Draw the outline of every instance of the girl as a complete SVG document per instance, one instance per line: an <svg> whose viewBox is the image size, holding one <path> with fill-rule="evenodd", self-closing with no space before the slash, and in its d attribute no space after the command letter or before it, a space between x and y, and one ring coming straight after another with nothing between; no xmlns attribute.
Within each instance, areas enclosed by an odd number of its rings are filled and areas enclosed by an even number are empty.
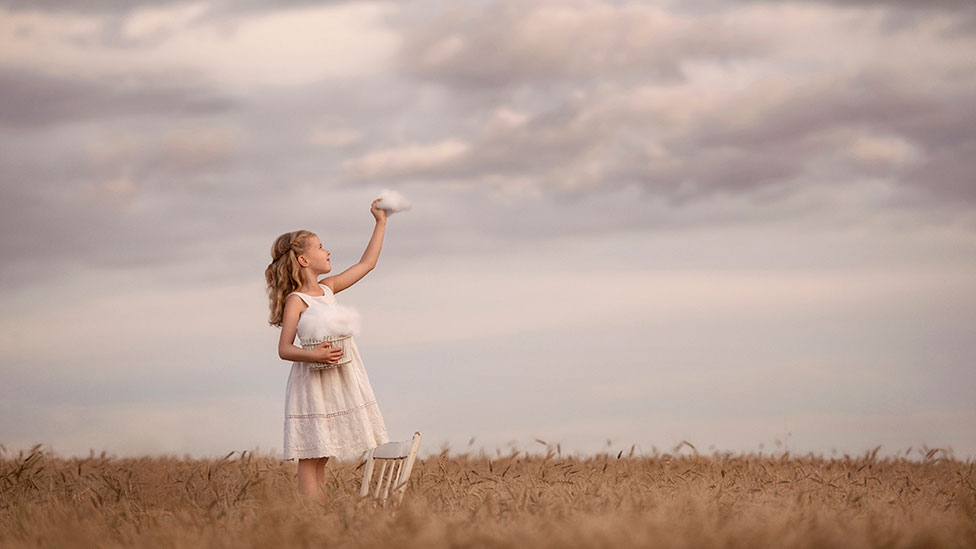
<svg viewBox="0 0 976 549"><path fill-rule="evenodd" d="M293 361L286 388L284 431L284 460L298 459L298 487L301 494L321 498L326 464L330 456L341 458L353 457L389 441L387 432L357 348L352 338L345 345L351 354L351 362L329 368L343 358L343 350L327 342L306 350L294 344L296 335L306 346L323 339L324 333L314 333L322 320L335 311L336 294L356 283L376 266L385 231L386 211L377 207L380 198L372 202L370 210L376 221L370 241L359 262L341 273L318 280L319 275L331 272L330 251L324 249L316 234L303 230L286 233L277 238L272 248L272 261L265 272L271 309L270 325L282 327L277 351L281 359Z"/></svg>

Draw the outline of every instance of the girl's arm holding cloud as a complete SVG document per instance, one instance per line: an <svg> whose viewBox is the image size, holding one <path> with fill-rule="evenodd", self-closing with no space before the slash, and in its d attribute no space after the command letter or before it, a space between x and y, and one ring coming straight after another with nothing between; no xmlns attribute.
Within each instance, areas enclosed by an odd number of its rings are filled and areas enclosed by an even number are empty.
<svg viewBox="0 0 976 549"><path fill-rule="evenodd" d="M387 215L386 211L377 207L380 199L378 198L372 202L370 210L376 220L376 224L366 249L359 262L339 274L324 278L318 282L330 287L334 294L338 293L359 281L376 266L384 238Z"/></svg>

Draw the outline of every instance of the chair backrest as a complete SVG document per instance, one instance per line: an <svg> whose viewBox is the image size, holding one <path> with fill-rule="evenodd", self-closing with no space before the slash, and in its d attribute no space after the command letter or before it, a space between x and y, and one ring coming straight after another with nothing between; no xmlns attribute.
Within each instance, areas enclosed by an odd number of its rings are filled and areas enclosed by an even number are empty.
<svg viewBox="0 0 976 549"><path fill-rule="evenodd" d="M397 505L401 502L421 441L421 434L418 430L414 434L411 440L400 442L389 442L372 449L367 456L361 490L361 496L371 495L384 504L391 493ZM374 488L370 490L370 484L375 466L379 462L379 474Z"/></svg>

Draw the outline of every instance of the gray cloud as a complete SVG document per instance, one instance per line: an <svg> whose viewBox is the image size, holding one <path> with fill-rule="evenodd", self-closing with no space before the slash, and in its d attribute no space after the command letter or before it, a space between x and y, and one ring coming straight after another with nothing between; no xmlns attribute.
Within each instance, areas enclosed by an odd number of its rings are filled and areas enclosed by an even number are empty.
<svg viewBox="0 0 976 549"><path fill-rule="evenodd" d="M362 234L341 228L370 218L324 207L394 183L418 205L414 218L398 220L415 237L389 252L413 255L531 246L572 235L733 224L745 217L760 223L786 215L814 215L804 207L767 208L769 199L827 183L862 177L890 178L917 192L915 207L937 213L972 206L974 103L965 65L926 84L892 64L872 71L780 77L779 95L768 93L763 80L701 100L722 100L706 109L684 91L685 80L663 78L662 66L679 71L684 58L720 67L728 59L762 63L773 44L724 30L704 46L689 45L711 26L695 30L694 18L657 38L667 47L647 54L638 38L654 18L626 17L629 12L589 4L599 17L587 37L607 57L618 43L621 54L605 65L596 57L580 62L539 54L506 33L525 32L509 4L491 11L511 26L489 21L483 30L470 28L478 12L466 7L398 29L407 36L399 73L316 83L305 87L218 89L185 75L137 77L134 86L108 80L75 80L10 69L2 74L6 97L0 119L7 127L32 130L0 134L2 148L19 152L0 163L4 191L2 252L10 258L0 275L6 284L36 282L37 273L98 265L121 269L180 264L201 281L229 267L243 271L253 266L231 252L215 254L206 234L234 249L266 254L268 236L303 226L325 231L344 255L359 257ZM441 37L464 36L461 47L427 64L421 59ZM738 196L734 211L692 207L719 197ZM487 48L488 77L479 81L473 46ZM565 43L567 26L538 40ZM910 192L891 198L908 205ZM60 250L37 244L56 241Z"/></svg>
<svg viewBox="0 0 976 549"><path fill-rule="evenodd" d="M42 11L80 13L93 13L122 12L147 7L164 7L186 3L186 0L94 0L82 2L73 2L69 0L1 0L0 8L15 11Z"/></svg>
<svg viewBox="0 0 976 549"><path fill-rule="evenodd" d="M913 28L934 13L950 13L955 21L946 32L947 36L963 35L976 33L976 4L969 0L934 0L930 1L902 0L790 0L795 3L819 4L839 9L881 8L886 10L884 29L890 32L898 32ZM763 4L783 4L775 0L735 0L731 2L723 1L721 5L726 7L744 3Z"/></svg>
<svg viewBox="0 0 976 549"><path fill-rule="evenodd" d="M417 178L462 179L470 182L528 178L552 192L587 192L634 184L683 198L715 192L745 192L829 170L834 177L885 176L936 194L951 202L976 199L971 181L976 180L976 169L963 153L975 143L971 128L976 126L976 94L961 89L950 93L934 92L908 81L866 71L845 77L796 79L790 83L783 100L768 102L762 84L740 93L728 102L729 108L754 113L747 124L723 109L696 113L678 123L669 121L668 106L638 101L628 89L581 98L554 97L555 106L534 116L498 113L471 136L460 136L460 141L416 149L394 147L350 162L350 176L366 179Z"/></svg>
<svg viewBox="0 0 976 549"><path fill-rule="evenodd" d="M943 10L970 9L974 6L970 0L930 0L922 2L914 0L790 0L794 2L818 3L840 7L857 7L870 6L893 7L917 10ZM739 0L744 2L757 3L771 2L775 0Z"/></svg>
<svg viewBox="0 0 976 549"><path fill-rule="evenodd" d="M406 33L401 60L403 68L410 74L465 89L531 84L550 85L561 80L588 80L601 77L625 78L631 76L668 82L682 79L681 61L699 58L726 59L757 55L769 47L765 40L736 30L717 17L704 16L695 20L649 5L634 4L618 7L602 4L564 6L545 2L532 6L517 2L498 2L488 6L460 5L439 13Z"/></svg>
<svg viewBox="0 0 976 549"><path fill-rule="evenodd" d="M134 13L141 10L162 10L182 7L190 4L185 0L98 0L90 2L77 2L57 0L45 0L38 2L27 0L0 0L0 8L14 12L27 11L72 15L97 16L98 31L84 38L76 37L72 40L80 47L96 45L112 48L129 50L155 47L180 32L180 28L164 25L149 34L141 36L132 36L125 32L126 21ZM354 3L361 0L217 0L206 5L204 9L186 20L184 24L191 26L216 22L221 24L223 32L232 32L235 21L241 17L254 16L293 9Z"/></svg>
<svg viewBox="0 0 976 549"><path fill-rule="evenodd" d="M0 277L8 287L30 284L82 266L126 267L186 257L190 248L180 235L193 230L194 222L192 214L173 224L168 208L176 206L188 214L212 184L214 175L231 167L237 146L235 133L205 120L236 111L239 101L194 79L123 75L116 79L77 79L53 76L24 70L6 69L0 71L0 87L4 95L0 115L0 146L9 153L0 162L0 190L5 198L0 205L0 250L8 259L0 268Z"/></svg>
<svg viewBox="0 0 976 549"><path fill-rule="evenodd" d="M17 11L42 11L87 14L115 14L126 13L145 8L164 8L186 4L188 0L91 0L83 2L76 2L69 0L1 0L0 8ZM287 9L299 7L338 3L348 3L355 0L245 0L238 1L227 0L211 2L210 13L235 13Z"/></svg>
<svg viewBox="0 0 976 549"><path fill-rule="evenodd" d="M237 102L234 98L184 75L175 75L171 78L152 77L143 75L121 74L114 78L85 79L60 77L27 70L6 68L0 70L0 89L4 95L0 105L0 125L18 128L44 126L67 121L105 119L121 116L163 116L204 115L228 111L236 106Z"/></svg>
<svg viewBox="0 0 976 549"><path fill-rule="evenodd" d="M927 83L892 59L856 70L826 67L819 72L776 76L781 88L767 88L765 79L727 94L720 106L703 109L664 93L683 88L683 63L693 61L720 64L736 61L779 63L773 38L756 38L737 26L734 9L693 15L642 5L538 3L529 7L502 2L483 9L476 7L451 9L408 28L399 63L406 76L440 88L445 104L437 114L441 135L375 143L374 150L346 162L346 174L355 180L436 180L483 184L492 182L569 194L588 193L634 184L683 200L719 192L751 192L762 187L819 178L887 177L954 203L961 200L972 205L974 169L963 154L972 147L975 97L971 84L976 67L967 62L928 72ZM920 42L919 52L934 59L955 46L950 37ZM655 104L654 92L642 99L643 90L651 90L669 101ZM739 112L753 113L745 124Z"/></svg>
<svg viewBox="0 0 976 549"><path fill-rule="evenodd" d="M0 156L0 252L7 258L0 267L0 278L7 289L36 284L66 272L94 268L131 270L163 266L173 267L175 279L207 280L230 269L247 277L254 256L263 259L274 235L305 226L324 230L369 219L369 196L356 187L341 189L333 171L341 154L365 147L354 143L343 148L315 141L317 129L353 128L367 136L383 130L380 119L410 103L411 96L364 91L375 88L375 82L354 79L297 89L286 88L241 98L185 80L161 81L146 78L134 91L116 92L121 85L105 81L89 82L11 71L19 82L36 82L35 88L52 89L34 97L25 91L5 99L6 127L0 133L0 149L11 154ZM361 255L362 235L336 229L333 239L344 260ZM329 207L341 193L362 197L363 211ZM87 89L71 103L72 90ZM58 100L37 102L47 95ZM253 241L256 248L240 252Z"/></svg>
<svg viewBox="0 0 976 549"><path fill-rule="evenodd" d="M823 140L818 137L841 131L894 136L918 148L923 157L917 164L901 169L894 161L888 166L865 166L853 161L844 166L849 177L868 175L888 175L903 183L939 194L949 201L965 200L971 203L976 199L976 189L967 182L976 181L976 165L951 160L966 158L961 153L976 145L976 137L970 128L976 127L976 94L962 87L949 93L931 92L914 82L871 71L864 71L842 80L825 83L810 82L810 86L798 80L788 101L764 108L754 124L738 127L729 125L720 120L704 120L686 149L689 153L718 148L736 148L760 162L770 159L784 160L782 153L792 154L786 158L799 174L802 166L819 161L829 163L827 156L845 144ZM952 169L945 169L947 160Z"/></svg>

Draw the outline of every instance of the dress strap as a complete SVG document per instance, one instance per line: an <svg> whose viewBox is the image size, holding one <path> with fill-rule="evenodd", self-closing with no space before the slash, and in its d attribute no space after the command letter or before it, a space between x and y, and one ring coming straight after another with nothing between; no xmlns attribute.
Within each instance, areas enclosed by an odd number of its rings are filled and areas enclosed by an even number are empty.
<svg viewBox="0 0 976 549"><path fill-rule="evenodd" d="M289 296L295 294L293 295L298 295L306 305L310 307L311 305L310 301L308 300L308 296L302 293L298 292L292 292Z"/></svg>

